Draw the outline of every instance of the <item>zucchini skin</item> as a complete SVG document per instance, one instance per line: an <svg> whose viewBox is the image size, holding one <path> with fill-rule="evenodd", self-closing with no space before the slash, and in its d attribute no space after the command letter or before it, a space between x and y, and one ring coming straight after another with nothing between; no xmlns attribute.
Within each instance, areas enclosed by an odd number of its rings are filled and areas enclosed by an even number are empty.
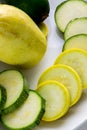
<svg viewBox="0 0 87 130"><path fill-rule="evenodd" d="M66 49L67 42L71 40L71 39L75 37L79 37L82 36L87 37L87 34L78 34L76 35L75 35L69 38L65 41L63 45L62 52L66 50L65 47ZM71 49L73 49L72 47ZM79 48L78 47L78 49L79 49Z"/></svg>
<svg viewBox="0 0 87 130"><path fill-rule="evenodd" d="M30 125L25 128L24 128L20 129L22 128L18 129L17 130L29 130L27 129L31 130L40 124L42 118L45 112L45 102L46 102L44 98L42 97L41 96L39 93L33 90L29 90L32 91L33 91L37 93L38 95L39 97L40 95L41 100L41 104L42 108L40 112L37 117L36 121ZM12 129L10 129L13 130L17 129Z"/></svg>
<svg viewBox="0 0 87 130"><path fill-rule="evenodd" d="M37 24L41 22L47 18L49 14L50 10L50 8L49 1L47 0L4 0L6 4L12 5L18 7L19 8L28 14Z"/></svg>
<svg viewBox="0 0 87 130"><path fill-rule="evenodd" d="M9 113L13 111L22 105L27 98L29 94L29 90L27 82L24 77L22 73L18 70L15 71L19 71L17 72L21 73L21 75L24 81L23 85L23 89L22 92L19 97L13 104L6 108L3 108L1 111L1 115L4 115ZM0 74L6 71L10 71L13 69L7 69L9 70L5 70L1 72L0 73ZM14 68L14 70L15 70L15 69Z"/></svg>
<svg viewBox="0 0 87 130"><path fill-rule="evenodd" d="M71 25L72 27L72 24L79 21L83 21L86 20L87 22L87 17L83 17L79 18L76 18L72 20L67 24L64 34L64 39L65 41L69 39L74 36L82 34L87 34L82 32L79 33L79 32L76 34L74 34L70 36L67 38L67 33L70 27Z"/></svg>
<svg viewBox="0 0 87 130"><path fill-rule="evenodd" d="M27 98L28 96L28 90L27 92L24 86L24 89L20 96L15 103L8 107L9 108L3 109L1 111L1 115L4 115L9 113L15 110L22 105ZM22 100L21 101L21 99L22 99Z"/></svg>
<svg viewBox="0 0 87 130"><path fill-rule="evenodd" d="M7 97L7 93L5 88L1 85L0 84L1 95L0 108L0 110L2 110L6 102Z"/></svg>
<svg viewBox="0 0 87 130"><path fill-rule="evenodd" d="M36 119L35 118L35 122L34 122L28 126L21 128L11 128L6 125L2 119L2 115L1 118L1 123L5 125L4 126L10 130L31 130L40 124L40 123L45 111L45 99L38 94L39 93L35 91L30 89L29 93L31 91L37 93L40 98L41 102L41 106L42 106L40 111Z"/></svg>
<svg viewBox="0 0 87 130"><path fill-rule="evenodd" d="M58 5L55 10L54 17L55 22L59 30L63 33L64 32L61 27L57 21L56 16L57 11L66 3L68 2L66 1L64 1Z"/></svg>

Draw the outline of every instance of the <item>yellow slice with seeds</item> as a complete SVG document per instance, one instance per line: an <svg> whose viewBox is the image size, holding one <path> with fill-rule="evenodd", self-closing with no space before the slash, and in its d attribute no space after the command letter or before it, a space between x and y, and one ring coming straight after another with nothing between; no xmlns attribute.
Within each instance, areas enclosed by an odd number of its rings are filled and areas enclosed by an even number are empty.
<svg viewBox="0 0 87 130"><path fill-rule="evenodd" d="M83 50L79 49L72 49L65 51L58 56L55 62L55 64L64 64L69 66L73 68L79 75L82 81L83 87L83 88L87 88L87 52Z"/></svg>
<svg viewBox="0 0 87 130"><path fill-rule="evenodd" d="M53 80L57 81L61 83L69 90L71 98L71 106L77 103L81 96L82 92L82 85L81 80L79 76L76 72L77 71L75 71L70 67L69 66L60 64L61 65L54 65L45 70L41 75L39 79L38 84L39 84L45 81L49 80Z"/></svg>
<svg viewBox="0 0 87 130"><path fill-rule="evenodd" d="M70 106L70 95L68 89L63 85L56 81L49 80L49 81L44 82L41 84L39 86L37 90L37 91L46 101L45 113L42 119L42 120L47 121L53 121L60 118L61 117L65 115L65 114L68 110Z"/></svg>

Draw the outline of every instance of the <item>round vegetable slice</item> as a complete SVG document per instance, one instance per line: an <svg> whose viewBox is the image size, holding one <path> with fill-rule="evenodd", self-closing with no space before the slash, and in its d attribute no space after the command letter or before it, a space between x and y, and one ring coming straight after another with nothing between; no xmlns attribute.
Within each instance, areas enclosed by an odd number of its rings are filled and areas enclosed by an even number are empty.
<svg viewBox="0 0 87 130"><path fill-rule="evenodd" d="M62 51L69 50L67 49L72 49L76 48L86 50L87 52L87 34L79 34L71 37L67 40L65 42L63 46L63 47Z"/></svg>
<svg viewBox="0 0 87 130"><path fill-rule="evenodd" d="M6 114L13 111L18 107L25 101L28 96L28 90L29 92L28 86L22 74L22 73L17 70L4 70L6 71L2 71L0 74L0 84L6 89L7 95L7 99L3 109L2 110L2 114Z"/></svg>
<svg viewBox="0 0 87 130"><path fill-rule="evenodd" d="M87 24L87 18L79 18L75 19L69 22L65 30L64 35L64 39L66 40L75 35L80 34L87 34L87 28L86 30Z"/></svg>
<svg viewBox="0 0 87 130"><path fill-rule="evenodd" d="M63 32L64 32L67 25L72 19L83 17L87 17L87 3L85 1L81 0L70 0L62 2L60 5L58 5L55 11L54 18L55 16L55 21L59 29Z"/></svg>
<svg viewBox="0 0 87 130"><path fill-rule="evenodd" d="M79 49L69 49L71 50L67 50L63 52L59 55L55 61L55 64L64 64L69 66L73 68L79 75L82 81L82 82L83 86L82 84L83 88L87 88L87 78L86 80L87 74L87 52L83 50Z"/></svg>
<svg viewBox="0 0 87 130"><path fill-rule="evenodd" d="M30 90L29 93L29 95L25 102L21 105L23 106L21 106L13 112L10 113L6 115L2 115L1 118L2 121L4 125L8 128L12 130L26 130L30 129L30 130L36 126L40 123L40 119L41 120L45 110L45 101L39 94L32 90Z"/></svg>
<svg viewBox="0 0 87 130"><path fill-rule="evenodd" d="M71 106L75 104L76 104L76 102L80 99L82 92L82 85L80 77L78 75L71 67L64 65L60 64L62 65L54 65L45 70L41 75L39 79L38 84L39 84L45 81L50 80L55 80L61 83L69 90L71 98Z"/></svg>
<svg viewBox="0 0 87 130"><path fill-rule="evenodd" d="M7 96L6 90L1 84L0 87L0 110L2 110L6 102Z"/></svg>
<svg viewBox="0 0 87 130"><path fill-rule="evenodd" d="M46 104L45 113L42 119L42 120L47 121L53 121L60 118L61 117L65 115L65 114L68 110L70 106L70 95L68 89L63 85L56 81L53 81L52 80L44 82L38 86L37 92L46 100Z"/></svg>

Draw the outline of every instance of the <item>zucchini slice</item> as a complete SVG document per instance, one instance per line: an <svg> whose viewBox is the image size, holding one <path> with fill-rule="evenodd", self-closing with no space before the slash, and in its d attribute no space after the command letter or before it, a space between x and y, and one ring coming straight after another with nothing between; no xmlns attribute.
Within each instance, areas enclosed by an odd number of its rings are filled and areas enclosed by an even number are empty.
<svg viewBox="0 0 87 130"><path fill-rule="evenodd" d="M63 52L57 57L55 61L55 65L59 64L63 64L67 65L71 67L77 72L80 77L82 81L82 84L83 88L87 88L87 52L81 49L69 49L71 50L67 50Z"/></svg>
<svg viewBox="0 0 87 130"><path fill-rule="evenodd" d="M50 81L43 82L43 83L39 85L37 91L46 101L46 106L45 113L42 119L42 120L47 121L52 121L56 120L65 115L68 110L70 106L70 95L68 89L63 85L56 81L54 81L50 80Z"/></svg>
<svg viewBox="0 0 87 130"><path fill-rule="evenodd" d="M2 115L1 118L2 123L8 128L12 130L28 130L28 129L30 130L40 123L40 119L41 120L45 110L45 100L37 93L33 90L30 90L29 93L29 95L25 102L21 105L23 106L21 106L13 112L10 113L6 115Z"/></svg>
<svg viewBox="0 0 87 130"><path fill-rule="evenodd" d="M7 96L6 90L1 84L0 87L0 110L2 110L6 102Z"/></svg>
<svg viewBox="0 0 87 130"><path fill-rule="evenodd" d="M82 0L68 0L63 2L59 5L58 5L55 11L54 18L55 16L55 21L58 28L63 32L64 32L67 25L72 19L83 17L87 17L87 2L86 2Z"/></svg>
<svg viewBox="0 0 87 130"><path fill-rule="evenodd" d="M6 114L13 111L14 110L18 107L25 101L28 96L28 92L29 90L26 82L25 81L24 77L23 77L22 73L17 70L4 70L6 71L2 71L0 74L0 84L6 89L7 93L7 98L6 102L2 111L2 114Z"/></svg>
<svg viewBox="0 0 87 130"><path fill-rule="evenodd" d="M63 47L62 51L69 50L67 49L72 49L76 48L86 50L87 52L87 34L79 34L71 37L67 40L65 42L63 46Z"/></svg>
<svg viewBox="0 0 87 130"><path fill-rule="evenodd" d="M45 81L50 80L55 80L61 83L69 90L71 98L71 104L70 104L71 106L75 104L77 103L75 102L78 102L81 96L82 92L82 85L81 80L79 76L72 68L65 65L59 64L61 65L54 65L45 70L41 75L38 81L38 85L39 84Z"/></svg>
<svg viewBox="0 0 87 130"><path fill-rule="evenodd" d="M66 40L75 35L80 34L87 34L87 18L78 18L76 19L75 19L69 22L65 30L64 35L64 39Z"/></svg>

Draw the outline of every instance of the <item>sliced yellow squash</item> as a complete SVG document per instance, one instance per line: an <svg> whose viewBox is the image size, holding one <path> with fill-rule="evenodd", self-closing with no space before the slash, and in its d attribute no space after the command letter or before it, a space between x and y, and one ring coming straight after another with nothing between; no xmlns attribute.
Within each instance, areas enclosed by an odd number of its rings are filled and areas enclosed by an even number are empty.
<svg viewBox="0 0 87 130"><path fill-rule="evenodd" d="M64 64L72 67L79 75L82 81L83 87L83 88L87 88L87 52L83 50L79 49L72 49L65 51L58 56L54 64Z"/></svg>
<svg viewBox="0 0 87 130"><path fill-rule="evenodd" d="M46 100L46 104L45 113L42 119L42 120L47 121L52 121L58 119L63 116L65 115L65 114L68 110L70 106L70 97L68 89L63 85L56 81L49 80L49 81L44 82L41 84L39 86L37 90L38 93Z"/></svg>
<svg viewBox="0 0 87 130"><path fill-rule="evenodd" d="M70 92L71 100L71 106L75 104L76 104L76 102L80 99L82 92L82 85L81 80L79 76L71 67L64 65L60 64L62 65L55 65L50 67L43 72L40 77L38 83L39 84L45 81L50 80L55 80L61 83L68 88L69 92Z"/></svg>

